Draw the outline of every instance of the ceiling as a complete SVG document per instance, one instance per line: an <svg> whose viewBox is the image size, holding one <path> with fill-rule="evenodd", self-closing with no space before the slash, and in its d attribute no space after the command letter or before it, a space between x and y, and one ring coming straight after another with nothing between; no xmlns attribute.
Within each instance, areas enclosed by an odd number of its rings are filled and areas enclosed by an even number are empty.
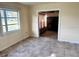
<svg viewBox="0 0 79 59"><path fill-rule="evenodd" d="M53 3L54 4L58 3L62 4L63 3L63 4L67 3L71 4L69 3L78 4L79 4L79 2L74 3L74 2L18 2L25 5L33 5L42 4L46 4L50 3L48 4Z"/></svg>
<svg viewBox="0 0 79 59"><path fill-rule="evenodd" d="M32 5L41 4L50 3L48 2L18 2L25 5Z"/></svg>

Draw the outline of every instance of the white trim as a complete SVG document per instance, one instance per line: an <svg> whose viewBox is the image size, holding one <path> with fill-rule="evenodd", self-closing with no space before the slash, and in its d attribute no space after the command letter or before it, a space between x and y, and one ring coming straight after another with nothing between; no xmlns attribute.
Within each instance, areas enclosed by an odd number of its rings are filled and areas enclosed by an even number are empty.
<svg viewBox="0 0 79 59"><path fill-rule="evenodd" d="M67 42L75 44L79 44L79 40L75 41L77 40L57 40L63 42Z"/></svg>
<svg viewBox="0 0 79 59"><path fill-rule="evenodd" d="M8 33L15 32L19 30L20 30L20 25L21 27L20 22L20 14L18 10L16 10L17 14L18 12L17 17L18 21L16 21L20 24L17 25L19 25L19 29L10 31L8 31L8 28L7 25L8 27L7 22L6 18L7 20L6 16L6 12L5 11L8 9L4 8L0 8L2 10L4 10L4 15L5 17L4 16L5 20L6 32L5 31L6 35ZM7 10L15 11L14 9L9 9ZM2 31L2 33L0 35L2 34L3 36L4 32ZM2 28L2 24L2 22L0 27ZM1 20L1 16L0 18ZM0 29L2 30L4 29Z"/></svg>
<svg viewBox="0 0 79 59"><path fill-rule="evenodd" d="M61 28L61 26L60 15L61 9L49 9L51 10L47 9L49 10L41 10L37 11L37 13L41 12L50 11L54 11L58 10L59 11L59 15L58 24L58 41L60 37L59 36ZM38 30L38 37L40 37L39 34L39 27ZM37 19L38 19L38 18L37 17ZM39 26L39 25L38 24L38 26Z"/></svg>

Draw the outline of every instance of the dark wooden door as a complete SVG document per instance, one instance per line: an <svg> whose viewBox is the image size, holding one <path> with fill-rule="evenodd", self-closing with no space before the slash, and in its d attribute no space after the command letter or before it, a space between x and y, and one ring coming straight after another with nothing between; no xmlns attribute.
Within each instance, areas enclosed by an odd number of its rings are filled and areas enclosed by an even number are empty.
<svg viewBox="0 0 79 59"><path fill-rule="evenodd" d="M57 33L58 29L58 17L47 17L47 30L52 31L56 31Z"/></svg>

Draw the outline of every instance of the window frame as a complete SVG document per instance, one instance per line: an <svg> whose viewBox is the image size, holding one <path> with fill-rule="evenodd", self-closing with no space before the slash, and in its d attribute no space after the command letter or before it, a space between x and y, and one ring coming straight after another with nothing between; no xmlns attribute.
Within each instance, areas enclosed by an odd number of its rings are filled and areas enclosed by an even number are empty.
<svg viewBox="0 0 79 59"><path fill-rule="evenodd" d="M5 25L2 25L1 14L0 15L0 32L1 34L6 33L10 33L18 31L21 29L20 20L20 11L15 9L11 9L9 8L10 9L6 8L0 8L0 10L3 10L4 12L4 17L3 17L5 21ZM17 18L16 16L17 21L16 25L17 23L19 28L14 30L9 31L8 29L8 25L9 26L13 24L8 24L7 21L8 21L7 18L13 18L11 17L7 17L6 11L16 11L17 13ZM3 26L7 27L6 28L6 32L3 32Z"/></svg>

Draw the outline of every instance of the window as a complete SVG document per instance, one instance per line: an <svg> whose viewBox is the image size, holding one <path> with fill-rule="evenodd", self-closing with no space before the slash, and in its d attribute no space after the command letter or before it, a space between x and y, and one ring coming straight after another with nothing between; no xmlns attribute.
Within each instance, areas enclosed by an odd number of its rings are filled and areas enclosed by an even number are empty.
<svg viewBox="0 0 79 59"><path fill-rule="evenodd" d="M19 16L19 12L15 10L9 9L0 9L0 33L3 33L13 31L21 29L20 28Z"/></svg>

